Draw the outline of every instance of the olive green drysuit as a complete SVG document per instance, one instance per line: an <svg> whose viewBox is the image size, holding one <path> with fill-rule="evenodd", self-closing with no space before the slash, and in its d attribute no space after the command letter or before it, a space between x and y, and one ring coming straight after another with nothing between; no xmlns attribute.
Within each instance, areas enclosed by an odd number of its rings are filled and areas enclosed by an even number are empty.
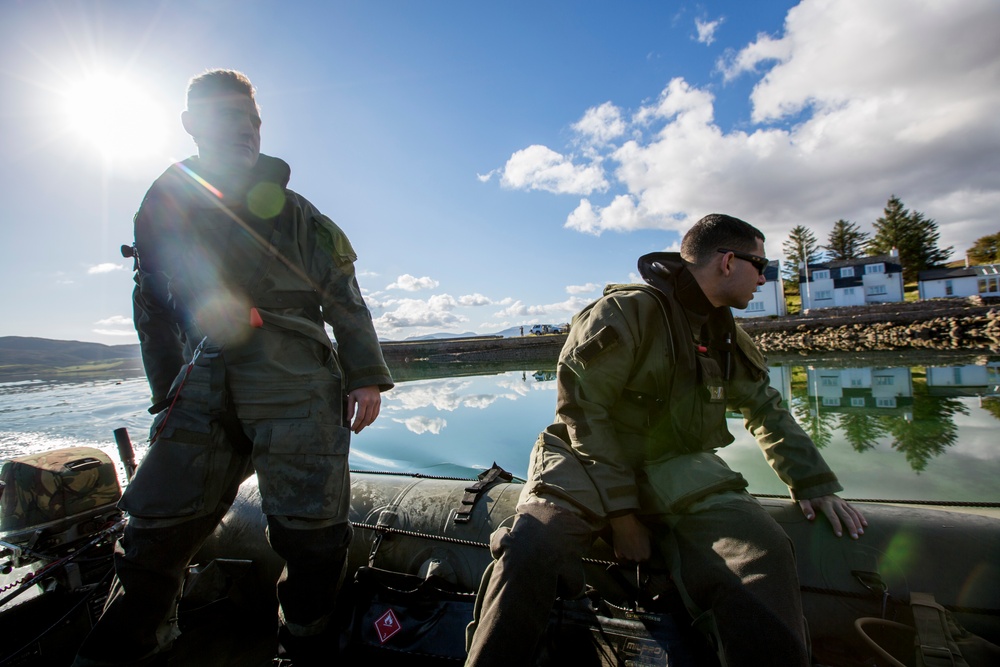
<svg viewBox="0 0 1000 667"><path fill-rule="evenodd" d="M151 446L120 502L131 518L115 559L120 585L81 652L78 665L127 661L163 649L174 632L167 621L187 563L223 516L244 479L256 471L271 545L287 563L277 588L284 624L294 637L322 635L332 610L350 539L348 457L350 431L344 417L346 393L370 385L389 390L392 381L353 271L354 252L343 231L302 197L287 188L290 168L282 161L262 154L251 173L236 176L205 173L197 157L171 166L150 188L135 218L136 287L134 293L134 317L157 416L151 430ZM323 323L331 325L337 344L333 346Z"/></svg>
<svg viewBox="0 0 1000 667"><path fill-rule="evenodd" d="M781 404L780 395L770 386L764 359L745 332L736 325L729 309L713 307L677 253L655 253L639 258L639 271L649 285L608 286L603 297L576 315L557 367L558 395L555 422L540 435L531 455L528 477L512 528L496 531L491 544L496 560L484 577L470 639L469 665L529 664L544 631L555 596L579 594L584 580L579 559L611 517L634 513L643 517L692 614L713 618L721 640L720 652L730 665L807 664L808 648L791 545L784 533L745 490L746 481L713 453L733 441L726 424L726 409L741 412L747 429L755 436L770 464L797 499L814 498L842 490L816 447Z"/></svg>

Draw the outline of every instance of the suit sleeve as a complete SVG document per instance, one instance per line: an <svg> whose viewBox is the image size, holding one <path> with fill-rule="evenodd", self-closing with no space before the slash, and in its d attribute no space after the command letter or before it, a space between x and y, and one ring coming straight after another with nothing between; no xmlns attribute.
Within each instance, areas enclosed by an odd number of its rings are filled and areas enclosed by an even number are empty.
<svg viewBox="0 0 1000 667"><path fill-rule="evenodd" d="M557 369L557 419L567 426L574 452L581 461L602 500L604 513L612 517L633 512L640 507L633 464L626 456L614 418L613 409L620 399L632 372L636 349L637 325L623 311L619 300L605 297L579 316L573 323L570 334L560 356Z"/></svg>
<svg viewBox="0 0 1000 667"><path fill-rule="evenodd" d="M321 305L324 321L332 327L338 348L338 355L346 376L346 388L348 392L361 387L378 386L383 392L394 386L383 356L370 312L364 300L357 282L354 265L356 254L346 235L332 220L312 209L311 216L316 225L318 264L321 268Z"/></svg>
<svg viewBox="0 0 1000 667"><path fill-rule="evenodd" d="M787 409L782 406L782 396L770 385L766 362L750 338L742 329L737 328L737 357L739 363L734 364L734 379L731 386L734 390L736 407L742 413L747 430L755 437L769 464L783 482L789 487L792 497L796 500L809 499L842 491L843 488L816 446Z"/></svg>
<svg viewBox="0 0 1000 667"><path fill-rule="evenodd" d="M172 382L185 362L183 338L168 297L169 277L165 271L168 261L164 256L163 246L157 239L155 206L148 195L135 218L135 243L139 258L135 278L136 286L133 291L133 320L138 335L142 359L154 405L166 399Z"/></svg>

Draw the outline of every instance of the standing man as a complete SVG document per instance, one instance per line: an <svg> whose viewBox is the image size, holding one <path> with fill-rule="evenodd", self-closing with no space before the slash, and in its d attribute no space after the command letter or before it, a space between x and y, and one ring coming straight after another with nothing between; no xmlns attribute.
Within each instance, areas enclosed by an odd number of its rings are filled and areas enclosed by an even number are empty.
<svg viewBox="0 0 1000 667"><path fill-rule="evenodd" d="M834 494L842 488L813 443L781 404L781 396L769 385L766 362L747 334L735 324L730 307L745 308L764 279L764 235L746 221L715 213L699 220L683 238L680 253L653 253L639 258L639 271L648 285L608 286L603 297L576 315L557 367L558 393L555 423L542 432L532 452L528 476L512 527L495 532L490 543L495 560L482 579L467 666L531 665L556 597L581 594L584 582L581 558L599 531L608 531L620 561L639 563L649 559L654 547L665 557L690 614L712 638L727 667L765 665L808 666L809 650L791 544L779 526L745 489L747 482L713 452L734 441L726 426L726 408L740 411L775 472L787 484L808 520L822 512L838 536L845 530L856 539L867 523L861 513Z"/></svg>
<svg viewBox="0 0 1000 667"><path fill-rule="evenodd" d="M188 562L225 514L243 481L256 470L270 545L287 563L276 586L281 615L280 642L297 667L327 663L337 644L327 628L343 573L350 539L348 453L350 436L371 424L379 414L381 393L393 384L355 277L353 248L341 229L303 197L287 188L291 168L282 160L260 154L260 117L252 84L240 71L212 70L190 80L182 123L198 147L198 156L173 165L150 187L135 218L136 287L134 293L134 318L155 412L150 448L120 503L130 519L116 551L117 585L98 623L80 650L75 665L140 664L163 653L178 634L171 617ZM331 325L338 345L333 346L323 323Z"/></svg>

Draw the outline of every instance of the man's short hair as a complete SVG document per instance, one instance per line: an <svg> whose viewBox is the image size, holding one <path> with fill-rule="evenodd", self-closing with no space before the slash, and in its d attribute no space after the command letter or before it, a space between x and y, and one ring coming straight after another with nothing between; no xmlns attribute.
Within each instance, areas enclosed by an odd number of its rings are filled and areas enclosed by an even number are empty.
<svg viewBox="0 0 1000 667"><path fill-rule="evenodd" d="M681 243L681 255L686 261L696 264L703 264L713 259L719 248L729 248L748 252L755 250L757 239L766 240L762 232L743 220L724 214L710 214L699 220L684 236Z"/></svg>
<svg viewBox="0 0 1000 667"><path fill-rule="evenodd" d="M186 99L188 110L199 103L218 96L231 93L247 95L256 106L255 89L247 76L241 72L235 70L221 69L212 69L192 78L188 85Z"/></svg>

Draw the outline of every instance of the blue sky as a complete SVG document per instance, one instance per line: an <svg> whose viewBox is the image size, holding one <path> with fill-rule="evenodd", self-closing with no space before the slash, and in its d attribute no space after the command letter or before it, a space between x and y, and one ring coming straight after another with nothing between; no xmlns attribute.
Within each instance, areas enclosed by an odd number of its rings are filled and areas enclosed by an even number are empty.
<svg viewBox="0 0 1000 667"><path fill-rule="evenodd" d="M1000 231L1000 53L1000 4L993 0L826 0L737 2L455 1L312 2L200 0L49 2L0 0L0 282L0 334L123 344L136 341L130 318L131 267L117 249L132 238L131 219L148 185L168 164L195 151L179 122L187 79L212 66L242 69L255 82L263 116L262 149L291 163L292 186L345 228L358 253L359 278L382 338L398 339L435 332L492 332L523 324L567 321L608 283L635 280L635 258L646 252L675 248L680 234L705 213L724 212L743 217L767 233L767 255L780 258L782 242L793 225L807 224L822 241L839 217L869 229L892 193L938 222L944 245L954 245L958 259L977 237Z"/></svg>

